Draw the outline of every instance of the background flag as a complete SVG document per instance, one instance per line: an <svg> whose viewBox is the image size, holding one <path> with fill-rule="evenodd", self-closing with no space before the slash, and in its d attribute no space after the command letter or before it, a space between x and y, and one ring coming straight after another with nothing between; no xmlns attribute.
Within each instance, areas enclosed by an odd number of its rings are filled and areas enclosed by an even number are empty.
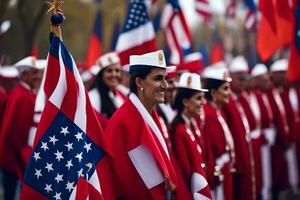
<svg viewBox="0 0 300 200"><path fill-rule="evenodd" d="M119 54L121 60L121 64L123 65L129 64L129 55L139 55L154 51L158 49L155 37L155 34L152 22L150 21L144 1L145 0L130 0L125 23L123 29L123 30L118 39L116 47L116 50Z"/></svg>
<svg viewBox="0 0 300 200"><path fill-rule="evenodd" d="M164 30L165 38L169 49L171 54L169 62L173 64L177 65L184 62L184 56L192 52L192 47L191 43L192 39L190 31L183 13L180 7L179 0L168 0L163 11L161 25Z"/></svg>
<svg viewBox="0 0 300 200"><path fill-rule="evenodd" d="M209 0L195 0L195 6L196 12L197 12L199 17L205 22L209 22L211 20L212 16L212 12L209 2Z"/></svg>
<svg viewBox="0 0 300 200"><path fill-rule="evenodd" d="M72 57L64 45L59 37L60 30L57 30L64 17L58 10L58 5L54 3L50 3L55 14L52 16L51 20L54 25L50 34L50 42L51 44L48 56L48 61L44 86L44 90L46 97L46 102L37 131L33 148L33 152L26 170L24 180L24 184L22 188L21 199L103 199L106 186L105 178L109 173L103 170L107 168L106 160L107 156L107 148L103 141L102 130L95 114L75 63Z"/></svg>
<svg viewBox="0 0 300 200"><path fill-rule="evenodd" d="M101 40L102 42L102 17L100 11L97 11L96 17L94 25L93 30L90 36L87 48L86 56L86 60L85 63L88 68L95 64L97 59L101 56L102 52L102 45Z"/></svg>

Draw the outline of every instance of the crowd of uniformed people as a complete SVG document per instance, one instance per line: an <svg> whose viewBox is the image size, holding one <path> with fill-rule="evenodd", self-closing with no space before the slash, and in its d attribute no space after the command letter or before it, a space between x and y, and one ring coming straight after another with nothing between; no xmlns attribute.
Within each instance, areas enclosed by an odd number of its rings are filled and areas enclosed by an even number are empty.
<svg viewBox="0 0 300 200"><path fill-rule="evenodd" d="M289 83L286 78L288 63L285 59L275 60L270 67L258 62L251 70L243 56L235 56L229 64L221 61L205 67L202 71L181 70L173 66L167 66L162 50L146 54L130 56L129 66L121 66L118 54L112 51L100 57L94 65L81 73L83 80L100 123L104 131L105 139L112 152L110 160L110 170L111 188L106 198L125 199L179 199L254 200L258 199L265 200L277 199L285 194L297 195L299 191L300 147L300 87ZM42 94L40 87L42 82L43 70L48 63L44 60L38 60L33 57L26 57L13 65L0 67L0 118L1 122L0 143L0 163L2 171L2 185L5 199L15 199L19 180L21 184L25 169L31 154L34 135L41 113L45 99L38 96ZM102 189L105 198L106 189Z"/></svg>

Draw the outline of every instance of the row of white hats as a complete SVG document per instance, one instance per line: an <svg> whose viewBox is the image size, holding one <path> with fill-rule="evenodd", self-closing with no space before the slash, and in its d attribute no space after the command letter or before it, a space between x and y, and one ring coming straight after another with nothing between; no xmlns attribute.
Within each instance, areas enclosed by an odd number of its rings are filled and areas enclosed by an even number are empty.
<svg viewBox="0 0 300 200"><path fill-rule="evenodd" d="M0 76L3 78L9 78L7 79L13 78L17 78L21 73L30 68L43 69L45 68L47 64L47 60L45 59L36 59L36 58L32 56L28 56L15 63L14 65L8 66L0 66Z"/></svg>
<svg viewBox="0 0 300 200"><path fill-rule="evenodd" d="M237 72L242 71L249 72L249 67L247 63L247 62L243 56L238 56L233 59L228 68L229 71L232 72ZM270 66L269 72L283 71L286 71L288 67L288 61L285 59L280 59L276 61ZM251 71L251 75L253 76L257 76L268 73L268 69L264 64L258 63L260 64L255 65L253 69Z"/></svg>

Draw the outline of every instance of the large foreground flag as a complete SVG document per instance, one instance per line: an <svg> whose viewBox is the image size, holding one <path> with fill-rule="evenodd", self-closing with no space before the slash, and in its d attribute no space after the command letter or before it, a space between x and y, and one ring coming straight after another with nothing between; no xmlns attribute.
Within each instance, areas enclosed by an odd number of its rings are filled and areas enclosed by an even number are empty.
<svg viewBox="0 0 300 200"><path fill-rule="evenodd" d="M100 11L98 11L96 15L96 17L94 25L93 30L90 36L87 48L85 65L86 64L89 68L90 67L95 64L97 59L101 56L102 52L102 17Z"/></svg>
<svg viewBox="0 0 300 200"><path fill-rule="evenodd" d="M123 30L118 39L116 47L116 50L119 54L121 61L121 65L125 65L129 63L129 55L139 55L144 54L150 52L156 51L158 48L156 43L155 34L152 22L149 19L147 11L144 0L130 0L126 20L124 25Z"/></svg>
<svg viewBox="0 0 300 200"><path fill-rule="evenodd" d="M106 182L105 183L107 172L102 170L107 167L106 162L107 157L106 148L102 138L102 130L95 114L75 63L72 57L59 37L58 24L63 21L63 16L60 12L56 12L51 19L53 25L51 30L56 29L50 35L50 46L44 86L44 90L47 98L45 106L37 131L33 148L33 152L26 170L24 178L24 183L22 188L21 199L103 199L103 193Z"/></svg>
<svg viewBox="0 0 300 200"><path fill-rule="evenodd" d="M163 27L166 41L171 54L169 62L176 65L182 63L185 55L192 52L192 44L191 46L192 39L190 31L183 13L180 7L179 0L168 0L163 11L161 21L161 26Z"/></svg>

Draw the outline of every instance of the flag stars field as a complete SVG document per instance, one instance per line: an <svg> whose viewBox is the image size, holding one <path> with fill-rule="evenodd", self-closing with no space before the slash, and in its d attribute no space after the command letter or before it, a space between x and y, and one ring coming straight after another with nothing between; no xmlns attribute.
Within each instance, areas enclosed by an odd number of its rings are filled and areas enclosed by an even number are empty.
<svg viewBox="0 0 300 200"><path fill-rule="evenodd" d="M60 175L58 172L55 178L55 179L57 182L58 183L61 181L63 181L63 174Z"/></svg>

